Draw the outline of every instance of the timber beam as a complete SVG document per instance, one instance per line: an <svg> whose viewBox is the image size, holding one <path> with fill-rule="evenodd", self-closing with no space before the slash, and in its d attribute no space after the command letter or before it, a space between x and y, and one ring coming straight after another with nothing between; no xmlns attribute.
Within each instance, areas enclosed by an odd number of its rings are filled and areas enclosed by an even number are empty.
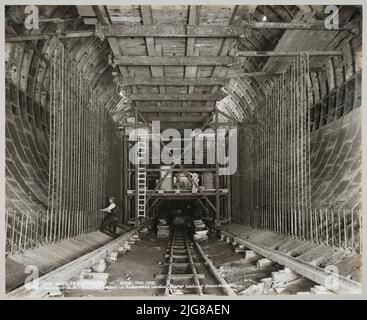
<svg viewBox="0 0 367 320"><path fill-rule="evenodd" d="M310 56L342 56L342 51L238 51L237 54L238 57L285 57L296 56L300 54L307 54Z"/></svg>
<svg viewBox="0 0 367 320"><path fill-rule="evenodd" d="M220 95L216 94L178 94L180 93L174 94L161 94L146 93L142 94L133 94L128 97L132 101L216 101L220 99Z"/></svg>
<svg viewBox="0 0 367 320"><path fill-rule="evenodd" d="M244 35L248 29L272 29L295 30L310 30L333 31L352 31L356 28L345 26L338 29L329 29L325 27L325 20L321 21L307 22L293 22L289 23L281 22L254 22L244 23L240 26L217 26L213 25L209 26L189 25L176 25L172 24L150 25L137 25L133 26L115 25L101 26L97 25L96 30L96 34L107 37L157 37L200 38L238 38L244 36Z"/></svg>
<svg viewBox="0 0 367 320"><path fill-rule="evenodd" d="M187 113L195 112L193 113L204 112L212 112L214 111L214 107L136 107L140 112L145 113L166 113L175 112L184 113L189 112Z"/></svg>
<svg viewBox="0 0 367 320"><path fill-rule="evenodd" d="M211 66L216 65L232 65L235 61L234 57L226 56L227 57L211 56L115 56L114 60L114 64L119 65L144 65L149 66L182 65L187 66L207 65Z"/></svg>
<svg viewBox="0 0 367 320"><path fill-rule="evenodd" d="M295 30L301 30L340 31L348 31L355 32L357 28L353 26L342 26L338 29L325 28L325 20L318 21L304 22L292 22L288 23L284 22L242 22L242 26L209 26L187 25L175 25L171 24L153 25L138 25L134 26L116 25L103 25L97 24L95 30L79 31L67 31L42 34L22 35L14 36L10 35L6 35L5 42L16 42L40 40L47 40L53 37L64 38L94 37L96 36L101 38L108 37L174 37L183 38L187 37L192 38L235 38L242 37L248 29L272 29Z"/></svg>
<svg viewBox="0 0 367 320"><path fill-rule="evenodd" d="M165 85L170 86L189 86L193 85L202 86L225 85L230 81L230 78L237 77L249 78L253 77L270 76L279 75L283 72L230 72L224 77L191 77L187 78L175 77L116 77L114 81L121 84L121 85L132 86L136 85L153 86Z"/></svg>
<svg viewBox="0 0 367 320"><path fill-rule="evenodd" d="M240 64L246 62L246 57L285 57L296 56L304 53L313 56L341 56L343 51L269 51L237 51L237 57L225 56L118 56L114 58L114 64L119 65L123 65L130 66L128 65L143 66L166 66L170 65L179 66L226 66L230 67L234 64Z"/></svg>
<svg viewBox="0 0 367 320"><path fill-rule="evenodd" d="M152 117L146 117L146 120L149 122L153 121L168 122L204 122L208 120L208 117L192 116L174 116L168 117L158 116Z"/></svg>
<svg viewBox="0 0 367 320"><path fill-rule="evenodd" d="M214 168L183 168L185 169L179 168L174 168L170 170L173 172L184 172L182 171L189 172L214 172L217 170ZM162 172L162 169L156 168L147 168L146 171L149 172ZM135 170L133 169L128 169L129 172L133 172Z"/></svg>
<svg viewBox="0 0 367 320"><path fill-rule="evenodd" d="M155 86L159 85L178 86L186 86L195 85L202 86L225 85L229 80L229 78L207 77L209 78L199 77L184 78L178 77L136 77L124 78L116 78L116 82L120 83L123 85L136 85Z"/></svg>
<svg viewBox="0 0 367 320"><path fill-rule="evenodd" d="M27 41L44 40L48 40L54 37L56 37L60 39L72 38L91 37L95 37L96 35L94 30L90 31L75 31L65 32L45 33L39 34L21 35L13 36L7 35L5 39L6 42L20 42Z"/></svg>

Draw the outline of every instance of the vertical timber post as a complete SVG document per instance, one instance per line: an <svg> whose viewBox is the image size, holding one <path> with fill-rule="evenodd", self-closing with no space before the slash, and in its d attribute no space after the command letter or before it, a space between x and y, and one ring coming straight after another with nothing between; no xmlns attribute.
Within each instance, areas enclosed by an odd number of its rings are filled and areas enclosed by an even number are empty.
<svg viewBox="0 0 367 320"><path fill-rule="evenodd" d="M218 115L217 108L216 106L214 113L215 112L214 117L215 115L215 163L216 175L215 179L216 185L216 211L215 220L216 220L221 217L220 216L220 196L219 192L220 186L219 171L218 152Z"/></svg>

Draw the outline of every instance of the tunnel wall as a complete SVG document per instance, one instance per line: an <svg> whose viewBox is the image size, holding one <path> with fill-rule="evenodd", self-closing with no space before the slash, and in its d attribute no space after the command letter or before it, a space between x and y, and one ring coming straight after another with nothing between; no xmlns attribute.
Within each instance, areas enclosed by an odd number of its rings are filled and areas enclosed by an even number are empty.
<svg viewBox="0 0 367 320"><path fill-rule="evenodd" d="M41 40L30 42L6 43L5 52L5 86L6 90L5 113L6 161L5 165L6 217L6 227L7 241L6 252L10 253L34 246L44 241L54 241L54 239L45 239L46 233L48 201L50 153L49 149L50 113L50 63L53 51L58 41L55 37L48 40ZM100 97L102 101L101 105L108 111L116 106L120 98L116 92L112 78L110 66L106 63L107 57L111 52L107 43L94 37L70 39L63 41L67 54L76 64L83 74L83 78ZM104 147L104 151L108 157L113 157L110 163L105 164L105 194L100 190L98 208L105 206L105 196L114 195L120 202L121 194L119 176L111 172L117 165L120 169L120 133L115 127L112 118L106 113L106 141L110 142ZM40 6L40 18L78 18L76 7L69 6ZM8 16L19 20L20 24L24 21L24 6L12 6L6 8ZM17 29L17 24L11 23L6 25L6 34L23 34L24 30ZM40 24L41 32L55 32L56 25L52 23ZM62 26L71 29L79 29L80 20L76 20L66 24ZM80 229L75 231L80 234Z"/></svg>
<svg viewBox="0 0 367 320"><path fill-rule="evenodd" d="M27 92L26 82L24 80L27 74L26 70L19 73L21 66L28 66L29 62L23 62L23 59L29 61L29 52L22 52L25 48L21 46L8 47L8 59L6 62L8 66L6 74L6 102L5 106L6 114L5 133L6 131L6 207L21 210L41 211L46 209L47 203L48 177L48 168L49 146L48 138L49 118L45 91L36 98Z"/></svg>
<svg viewBox="0 0 367 320"><path fill-rule="evenodd" d="M318 214L311 213L314 219L325 219L326 215L334 216L338 219L336 212L340 210L348 212L341 228L346 228L345 234L350 233L353 228L357 234L360 223L359 211L361 204L361 121L361 69L362 44L361 36L357 35L345 43L341 49L344 55L326 59L320 71L315 71L311 69L309 83L312 91L309 96L310 114L310 128L311 134L310 151L311 203L312 210L316 210ZM232 221L256 227L265 227L259 225L259 209L256 205L249 207L250 199L253 195L256 185L255 183L251 188L246 187L245 171L249 161L245 146L240 146L238 158L239 167L237 172L232 178ZM244 121L239 128L240 143L252 133L254 139L256 139L256 134L254 130L256 124ZM250 210L252 218L248 218ZM352 209L358 211L351 213Z"/></svg>
<svg viewBox="0 0 367 320"><path fill-rule="evenodd" d="M360 104L356 103L353 110L336 120L311 133L311 172L312 192L311 196L313 207L318 208L332 208L336 210L344 209L349 210L360 206L361 198L362 155L361 144L361 113Z"/></svg>

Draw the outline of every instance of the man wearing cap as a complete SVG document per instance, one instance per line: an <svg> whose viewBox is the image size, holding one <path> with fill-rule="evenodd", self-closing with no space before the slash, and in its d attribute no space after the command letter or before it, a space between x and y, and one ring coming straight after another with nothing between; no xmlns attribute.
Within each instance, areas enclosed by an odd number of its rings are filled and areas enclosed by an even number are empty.
<svg viewBox="0 0 367 320"><path fill-rule="evenodd" d="M112 233L112 237L117 237L116 228L117 217L115 212L116 210L115 198L113 197L109 197L109 205L105 208L104 208L99 211L107 213L100 226L100 231L104 232L107 231L108 233Z"/></svg>

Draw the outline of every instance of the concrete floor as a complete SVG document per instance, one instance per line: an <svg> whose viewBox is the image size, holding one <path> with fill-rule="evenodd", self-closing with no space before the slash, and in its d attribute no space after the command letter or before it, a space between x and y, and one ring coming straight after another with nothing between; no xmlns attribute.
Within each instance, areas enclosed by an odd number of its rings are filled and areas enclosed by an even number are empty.
<svg viewBox="0 0 367 320"><path fill-rule="evenodd" d="M64 297L141 297L162 296L164 292L165 279L157 279L156 275L167 275L167 268L164 257L169 240L157 238L156 234L140 232L140 241L132 244L132 249L123 255L119 255L117 262L108 264L105 272L109 274L107 287L103 290L86 290L68 289L64 291ZM27 275L24 271L26 266L30 264L37 265L40 270L40 275L49 272L66 263L108 242L111 238L99 232L95 232L76 239L69 239L56 244L51 244L24 252L7 258L6 262L7 272L7 286L8 290L20 285ZM225 278L228 284L239 294L263 294L265 293L256 291L249 293L248 289L261 283L262 279L271 277L271 272L283 269L279 264L272 264L269 268L261 269L257 268L257 260L262 257L249 258L243 253L235 253L232 245L221 239L215 233L210 233L208 240L199 243L204 251L213 262L221 276ZM235 231L249 239L284 250L292 248L294 254L304 255L318 244L303 244L295 239L280 239L278 235L260 230L251 230L243 226L232 225L225 228L228 230ZM197 266L197 272L205 275L203 294L208 295L224 295L210 271L203 264ZM264 294L296 294L298 292L307 292L316 284L302 277L288 284L284 290L280 292L270 291ZM190 283L185 282L174 284L184 284L185 288L177 289L175 293L195 294L195 290L186 286ZM193 249L192 255L197 255L193 262L204 263L197 252ZM325 252L338 252L324 246ZM191 270L186 270L182 273L191 273ZM344 254L340 259L345 259ZM325 261L321 259L319 263Z"/></svg>
<svg viewBox="0 0 367 320"><path fill-rule="evenodd" d="M119 256L117 262L108 264L106 271L109 275L108 284L105 290L68 290L64 292L64 297L115 297L162 296L164 292L164 288L165 280L159 280L154 276L167 273L167 268L164 264L164 256L169 239L159 239L155 235L140 233L141 241L132 245L132 250L123 255ZM213 262L219 272L226 280L229 285L239 294L254 285L261 283L262 279L271 277L271 272L283 269L282 266L275 264L265 270L261 270L256 267L257 259L245 259L244 253L236 253L231 245L221 240L214 234L210 234L208 240L200 243L201 247ZM223 296L224 294L218 285L215 279L208 269L203 265L199 265L196 272L205 274L205 285L203 289L204 295L210 295ZM315 283L303 278L301 278L288 285L280 294L295 294L298 292L308 291ZM186 287L175 290L176 293L195 294L195 290L189 287L190 283L186 282L175 282L175 284L181 284ZM279 294L273 290L264 294ZM195 258L194 262L203 262L201 259ZM265 293L255 292L252 294L263 294ZM161 285L161 289L156 287Z"/></svg>
<svg viewBox="0 0 367 320"><path fill-rule="evenodd" d="M105 290L69 290L65 291L65 297L123 297L146 296L162 296L164 293L164 288L165 280L161 279L156 279L156 275L167 273L167 268L164 264L165 260L164 256L169 239L162 239L158 238L154 235L141 233L140 235L141 241L132 245L132 250L123 255L119 256L117 262L109 264L105 272L109 273L108 284ZM205 273L205 283L209 286L203 290L205 294L212 295L221 295L223 294L219 288L215 287L216 281L204 265L197 268L198 273ZM178 289L177 292L194 293L196 290L188 289ZM179 284L186 285L182 281L174 284ZM195 262L200 262L196 258Z"/></svg>

